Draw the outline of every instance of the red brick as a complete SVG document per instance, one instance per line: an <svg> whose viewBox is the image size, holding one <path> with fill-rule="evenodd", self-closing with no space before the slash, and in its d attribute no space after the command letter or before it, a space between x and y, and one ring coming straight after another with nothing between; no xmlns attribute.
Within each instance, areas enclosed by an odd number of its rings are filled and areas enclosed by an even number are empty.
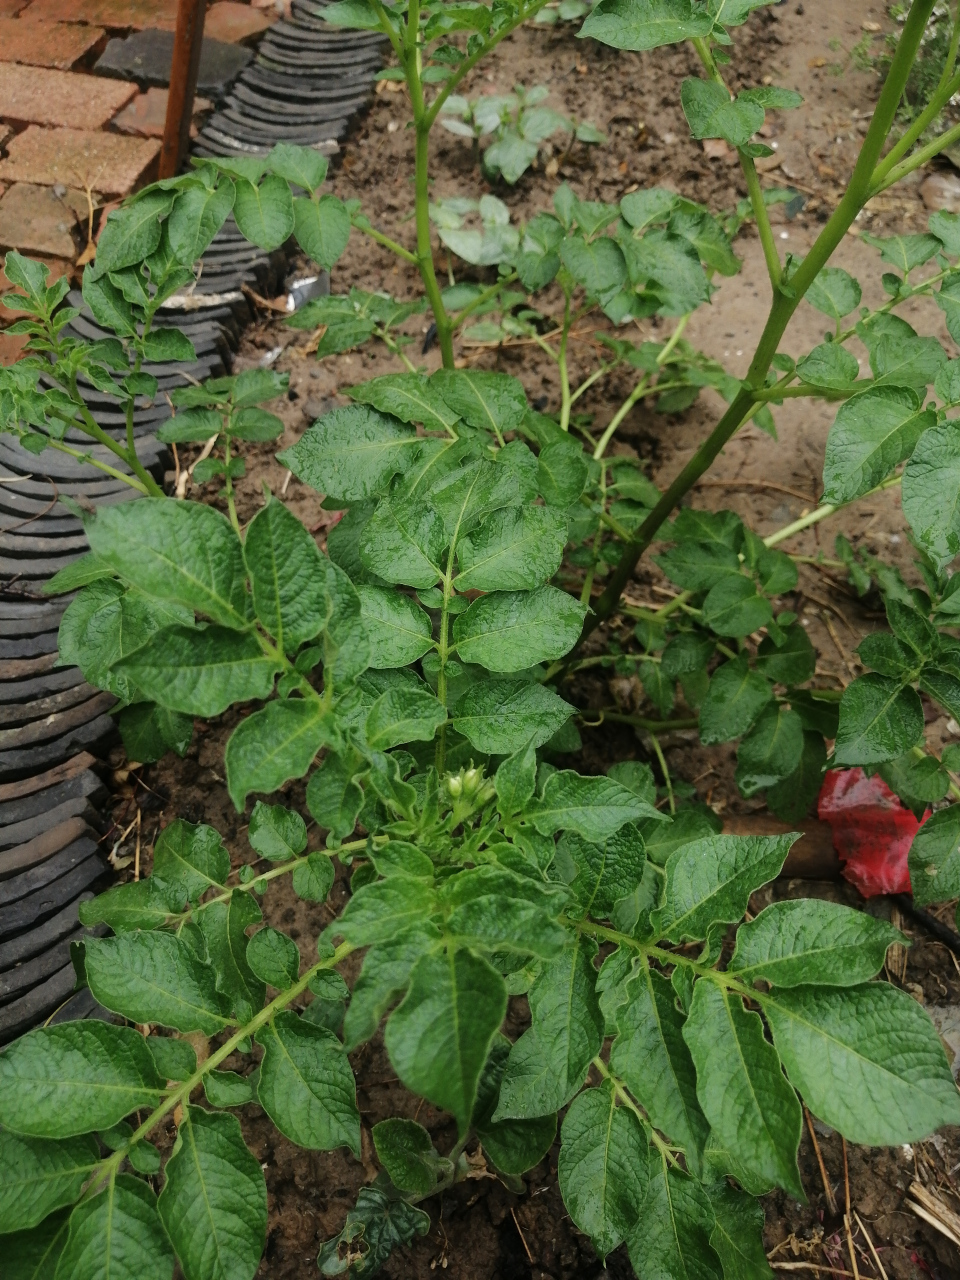
<svg viewBox="0 0 960 1280"><path fill-rule="evenodd" d="M13 17L26 7L28 0L0 0L0 17Z"/></svg>
<svg viewBox="0 0 960 1280"><path fill-rule="evenodd" d="M136 134L144 137L163 138L168 99L168 90L164 88L151 87L131 101L113 120L112 127L123 133ZM194 115L211 109L212 104L208 99L197 97L194 103Z"/></svg>
<svg viewBox="0 0 960 1280"><path fill-rule="evenodd" d="M157 140L128 137L116 133L66 129L47 129L31 126L9 142L7 159L0 161L0 181L25 182L49 186L59 184L76 188L89 184L94 191L105 196L123 196L154 179L160 144Z"/></svg>
<svg viewBox="0 0 960 1280"><path fill-rule="evenodd" d="M34 21L26 17L19 20L0 16L0 48L4 61L63 70L69 70L94 49L105 37L104 29L87 25Z"/></svg>
<svg viewBox="0 0 960 1280"><path fill-rule="evenodd" d="M81 192L69 190L60 195L61 188L18 183L10 187L0 201L0 247L17 249L23 253L44 255L56 258L73 258L77 250L74 238L79 216L86 219L88 208L85 195Z"/></svg>
<svg viewBox="0 0 960 1280"><path fill-rule="evenodd" d="M248 43L270 26L277 14L270 15L262 10L231 0L219 0L207 10L204 25L204 35L209 38L231 43Z"/></svg>
<svg viewBox="0 0 960 1280"><path fill-rule="evenodd" d="M33 0L30 9L31 17L45 20L89 23L110 29L138 29L151 28L175 30L178 4L177 0Z"/></svg>
<svg viewBox="0 0 960 1280"><path fill-rule="evenodd" d="M10 62L0 62L0 116L10 121L85 129L95 129L107 123L137 92L137 86L103 78L55 70L21 66Z"/></svg>

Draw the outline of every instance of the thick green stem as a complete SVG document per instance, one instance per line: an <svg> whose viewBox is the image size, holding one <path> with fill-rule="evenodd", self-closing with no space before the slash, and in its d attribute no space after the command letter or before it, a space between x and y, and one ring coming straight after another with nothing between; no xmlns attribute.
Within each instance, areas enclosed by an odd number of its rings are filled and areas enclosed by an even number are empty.
<svg viewBox="0 0 960 1280"><path fill-rule="evenodd" d="M844 503L833 504L827 503L763 539L765 546L772 547L827 518L848 504ZM889 478L852 501L858 501L900 484L902 476L898 475Z"/></svg>
<svg viewBox="0 0 960 1280"><path fill-rule="evenodd" d="M766 208L754 160L742 148L738 150L739 155L767 267L769 277L774 290L779 289L783 271Z"/></svg>
<svg viewBox="0 0 960 1280"><path fill-rule="evenodd" d="M225 465L224 482L224 492L226 497L230 522L238 536L242 535L236 509L233 485L230 473L231 455L229 434L224 436L224 461Z"/></svg>
<svg viewBox="0 0 960 1280"><path fill-rule="evenodd" d="M47 446L68 455L83 463L91 465L110 477L121 480L146 495L148 491L140 481L94 458L89 454L69 446L62 442L51 438Z"/></svg>
<svg viewBox="0 0 960 1280"><path fill-rule="evenodd" d="M561 382L561 409L559 425L563 431L568 432L571 412L571 394L567 361L567 346L570 329L570 295L565 293L565 300L563 326L557 359Z"/></svg>
<svg viewBox="0 0 960 1280"><path fill-rule="evenodd" d="M419 266L419 258L414 254L392 239L374 228L366 219L354 221L353 225L364 234L412 265Z"/></svg>
<svg viewBox="0 0 960 1280"><path fill-rule="evenodd" d="M960 125L956 125L889 170L884 177L871 187L870 197L880 193L923 165L960 139Z"/></svg>
<svg viewBox="0 0 960 1280"><path fill-rule="evenodd" d="M674 508L711 465L729 439L754 412L758 403L755 393L763 388L766 375L784 332L801 298L830 258L870 194L870 181L892 122L935 0L915 0L906 22L852 176L843 198L791 279L789 290L775 291L769 316L742 388L713 431L671 485L633 539L626 546L606 588L585 621L581 636L581 642L616 609L621 594L640 558Z"/></svg>

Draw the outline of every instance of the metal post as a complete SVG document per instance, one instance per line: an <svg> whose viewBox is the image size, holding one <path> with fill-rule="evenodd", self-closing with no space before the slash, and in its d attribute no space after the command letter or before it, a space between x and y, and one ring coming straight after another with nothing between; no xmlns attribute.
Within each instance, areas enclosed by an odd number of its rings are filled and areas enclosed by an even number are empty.
<svg viewBox="0 0 960 1280"><path fill-rule="evenodd" d="M197 84L202 43L206 0L179 0L164 133L159 164L159 178L171 177L176 174L189 146L189 133Z"/></svg>

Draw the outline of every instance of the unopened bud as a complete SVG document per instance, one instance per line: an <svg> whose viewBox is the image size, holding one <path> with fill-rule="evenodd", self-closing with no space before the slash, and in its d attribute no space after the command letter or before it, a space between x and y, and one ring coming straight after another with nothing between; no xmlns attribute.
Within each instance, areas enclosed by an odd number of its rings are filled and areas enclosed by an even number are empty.
<svg viewBox="0 0 960 1280"><path fill-rule="evenodd" d="M467 770L463 776L463 784L465 791L469 794L475 792L479 785L482 777L482 772L473 767Z"/></svg>
<svg viewBox="0 0 960 1280"><path fill-rule="evenodd" d="M451 796L455 798L459 797L463 789L463 783L459 775L452 775L447 778L447 787Z"/></svg>

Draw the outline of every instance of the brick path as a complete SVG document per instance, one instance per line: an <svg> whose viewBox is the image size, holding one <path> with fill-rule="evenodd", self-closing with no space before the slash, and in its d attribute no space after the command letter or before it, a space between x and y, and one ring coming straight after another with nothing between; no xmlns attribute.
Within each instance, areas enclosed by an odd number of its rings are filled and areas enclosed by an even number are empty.
<svg viewBox="0 0 960 1280"><path fill-rule="evenodd" d="M48 262L53 276L65 274L79 280L78 258L86 248L91 202L94 209L94 234L99 233L100 209L151 181L156 173L166 107L167 89L153 87L141 92L136 83L93 73L109 39L149 30L173 31L176 22L177 0L0 0L0 258L11 247ZM223 42L245 44L256 38L278 15L268 0L252 5L230 0L217 0L207 10L204 35ZM0 307L0 364L9 364L19 356L24 341L3 332L17 317ZM209 111L211 103L198 98L195 112ZM0 269L0 294L10 287Z"/></svg>

